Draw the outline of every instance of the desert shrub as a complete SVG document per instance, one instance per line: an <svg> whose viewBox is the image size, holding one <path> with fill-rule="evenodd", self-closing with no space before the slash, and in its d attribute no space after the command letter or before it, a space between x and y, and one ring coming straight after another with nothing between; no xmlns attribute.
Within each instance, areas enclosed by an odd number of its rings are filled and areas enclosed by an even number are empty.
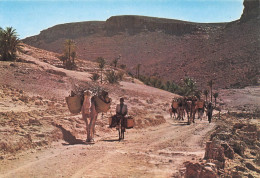
<svg viewBox="0 0 260 178"><path fill-rule="evenodd" d="M157 81L158 83L158 79L154 77L152 77L150 83L151 81L151 86L155 87L158 86Z"/></svg>
<svg viewBox="0 0 260 178"><path fill-rule="evenodd" d="M178 92L179 87L180 88L178 84L177 84L173 81L170 86L169 90L170 92L175 93L177 90Z"/></svg>
<svg viewBox="0 0 260 178"><path fill-rule="evenodd" d="M113 70L111 71L109 71L105 73L106 79L109 83L114 84L118 83L120 79L118 74Z"/></svg>
<svg viewBox="0 0 260 178"><path fill-rule="evenodd" d="M125 64L121 64L119 67L124 70L125 68L126 70L126 65Z"/></svg>
<svg viewBox="0 0 260 178"><path fill-rule="evenodd" d="M132 72L128 72L128 74L130 77L134 77L133 73Z"/></svg>
<svg viewBox="0 0 260 178"><path fill-rule="evenodd" d="M200 97L201 93L201 92L197 90L196 82L192 79L188 77L184 79L182 84L180 85L176 84L173 80L173 82L167 81L166 82L164 81L160 78L154 76L150 77L145 77L147 76L140 75L139 78L144 84L158 88L174 93L184 96L193 95Z"/></svg>
<svg viewBox="0 0 260 178"><path fill-rule="evenodd" d="M157 88L161 88L163 84L162 81L163 80L157 79L157 82L155 87Z"/></svg>
<svg viewBox="0 0 260 178"><path fill-rule="evenodd" d="M150 77L146 77L142 75L140 75L139 80L143 82L143 83L147 85L151 85L150 82Z"/></svg>
<svg viewBox="0 0 260 178"><path fill-rule="evenodd" d="M167 81L165 85L165 90L170 91L170 87L171 85L169 81Z"/></svg>
<svg viewBox="0 0 260 178"><path fill-rule="evenodd" d="M97 82L95 81L99 80L100 76L99 74L95 73L94 72L90 78L92 81Z"/></svg>

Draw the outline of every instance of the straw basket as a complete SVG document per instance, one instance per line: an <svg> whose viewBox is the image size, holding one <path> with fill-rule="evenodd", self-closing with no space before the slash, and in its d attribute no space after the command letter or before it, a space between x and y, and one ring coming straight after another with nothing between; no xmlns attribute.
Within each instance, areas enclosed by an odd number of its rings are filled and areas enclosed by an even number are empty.
<svg viewBox="0 0 260 178"><path fill-rule="evenodd" d="M198 101L197 104L198 108L200 108L200 109L204 107L204 102L202 101Z"/></svg>
<svg viewBox="0 0 260 178"><path fill-rule="evenodd" d="M68 106L70 112L74 114L76 114L80 113L82 105L81 102L81 97L79 96L72 96L74 97L68 96L70 97L66 97L66 102Z"/></svg>
<svg viewBox="0 0 260 178"><path fill-rule="evenodd" d="M174 101L173 100L172 107L175 109L179 108L178 107L178 102Z"/></svg>
<svg viewBox="0 0 260 178"><path fill-rule="evenodd" d="M126 116L127 122L127 127L125 128L129 129L133 128L135 124L134 119L133 117L129 116L127 118Z"/></svg>
<svg viewBox="0 0 260 178"><path fill-rule="evenodd" d="M96 110L98 113L103 112L107 112L110 108L111 102L107 103L106 103L97 96L94 96L94 100L96 105Z"/></svg>

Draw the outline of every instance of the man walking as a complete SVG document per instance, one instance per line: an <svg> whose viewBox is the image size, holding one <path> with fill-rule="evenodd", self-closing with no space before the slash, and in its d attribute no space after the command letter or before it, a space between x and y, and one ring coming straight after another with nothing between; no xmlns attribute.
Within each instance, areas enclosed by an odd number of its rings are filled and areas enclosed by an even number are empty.
<svg viewBox="0 0 260 178"><path fill-rule="evenodd" d="M211 123L211 121L213 110L213 106L211 102L210 102L207 107L207 114L209 123Z"/></svg>

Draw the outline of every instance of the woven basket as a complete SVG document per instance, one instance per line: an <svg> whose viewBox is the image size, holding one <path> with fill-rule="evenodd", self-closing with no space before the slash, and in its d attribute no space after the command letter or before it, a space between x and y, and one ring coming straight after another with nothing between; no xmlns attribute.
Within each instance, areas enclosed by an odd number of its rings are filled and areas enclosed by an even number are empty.
<svg viewBox="0 0 260 178"><path fill-rule="evenodd" d="M200 108L200 109L204 107L204 102L202 101L198 101L197 103L197 107Z"/></svg>
<svg viewBox="0 0 260 178"><path fill-rule="evenodd" d="M174 101L173 100L172 107L175 109L179 108L178 107L178 102Z"/></svg>
<svg viewBox="0 0 260 178"><path fill-rule="evenodd" d="M69 96L69 97L64 98L66 99L66 102L68 106L70 112L74 114L76 114L80 113L82 105L81 102L81 97L79 96L72 96L74 97Z"/></svg>
<svg viewBox="0 0 260 178"><path fill-rule="evenodd" d="M111 103L112 102L106 103L97 96L94 96L94 100L96 105L96 110L98 113L102 112L106 112L110 109Z"/></svg>

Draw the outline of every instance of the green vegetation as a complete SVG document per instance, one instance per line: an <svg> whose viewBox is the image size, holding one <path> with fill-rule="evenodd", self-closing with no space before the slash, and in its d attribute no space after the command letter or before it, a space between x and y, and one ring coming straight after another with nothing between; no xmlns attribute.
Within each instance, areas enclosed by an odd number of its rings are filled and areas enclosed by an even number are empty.
<svg viewBox="0 0 260 178"><path fill-rule="evenodd" d="M119 55L119 56L115 58L112 62L113 66L116 68L119 60L121 57L121 55Z"/></svg>
<svg viewBox="0 0 260 178"><path fill-rule="evenodd" d="M137 78L140 79L140 72L141 64L138 64L136 70Z"/></svg>
<svg viewBox="0 0 260 178"><path fill-rule="evenodd" d="M100 77L100 75L96 73L93 73L91 77L89 78L93 81L96 82Z"/></svg>
<svg viewBox="0 0 260 178"><path fill-rule="evenodd" d="M216 100L219 95L219 93L214 93L213 96L215 100L215 108L216 106Z"/></svg>
<svg viewBox="0 0 260 178"><path fill-rule="evenodd" d="M64 52L62 56L60 57L60 60L64 61L63 62L64 69L65 68L71 70L75 68L76 67L75 62L76 55L75 48L76 46L74 41L72 40L65 40L64 47Z"/></svg>
<svg viewBox="0 0 260 178"><path fill-rule="evenodd" d="M186 96L195 95L196 89L196 82L192 79L188 77L183 80L183 84L182 91L183 91L182 95Z"/></svg>
<svg viewBox="0 0 260 178"><path fill-rule="evenodd" d="M0 60L5 61L12 61L16 60L17 56L17 52L22 52L22 48L21 41L20 41L16 32L12 27L6 27L6 29L4 29L0 28Z"/></svg>
<svg viewBox="0 0 260 178"><path fill-rule="evenodd" d="M106 62L104 58L102 57L98 57L97 60L98 65L100 69L101 75L101 85L103 81L103 70L105 66Z"/></svg>
<svg viewBox="0 0 260 178"><path fill-rule="evenodd" d="M140 75L139 79L147 85L152 86L156 88L158 88L174 93L184 96L189 96L193 95L198 97L199 99L201 95L201 93L198 89L197 91L196 83L193 79L189 78L190 77L185 78L181 84L178 84L173 81L166 81L166 82L159 78L155 77L147 77Z"/></svg>
<svg viewBox="0 0 260 178"><path fill-rule="evenodd" d="M122 80L122 74L121 73L117 73L113 70L112 70L110 71L109 71L105 73L106 79L110 84L115 84L119 83L120 80Z"/></svg>
<svg viewBox="0 0 260 178"><path fill-rule="evenodd" d="M125 64L121 64L119 67L124 70L126 69L126 65Z"/></svg>

